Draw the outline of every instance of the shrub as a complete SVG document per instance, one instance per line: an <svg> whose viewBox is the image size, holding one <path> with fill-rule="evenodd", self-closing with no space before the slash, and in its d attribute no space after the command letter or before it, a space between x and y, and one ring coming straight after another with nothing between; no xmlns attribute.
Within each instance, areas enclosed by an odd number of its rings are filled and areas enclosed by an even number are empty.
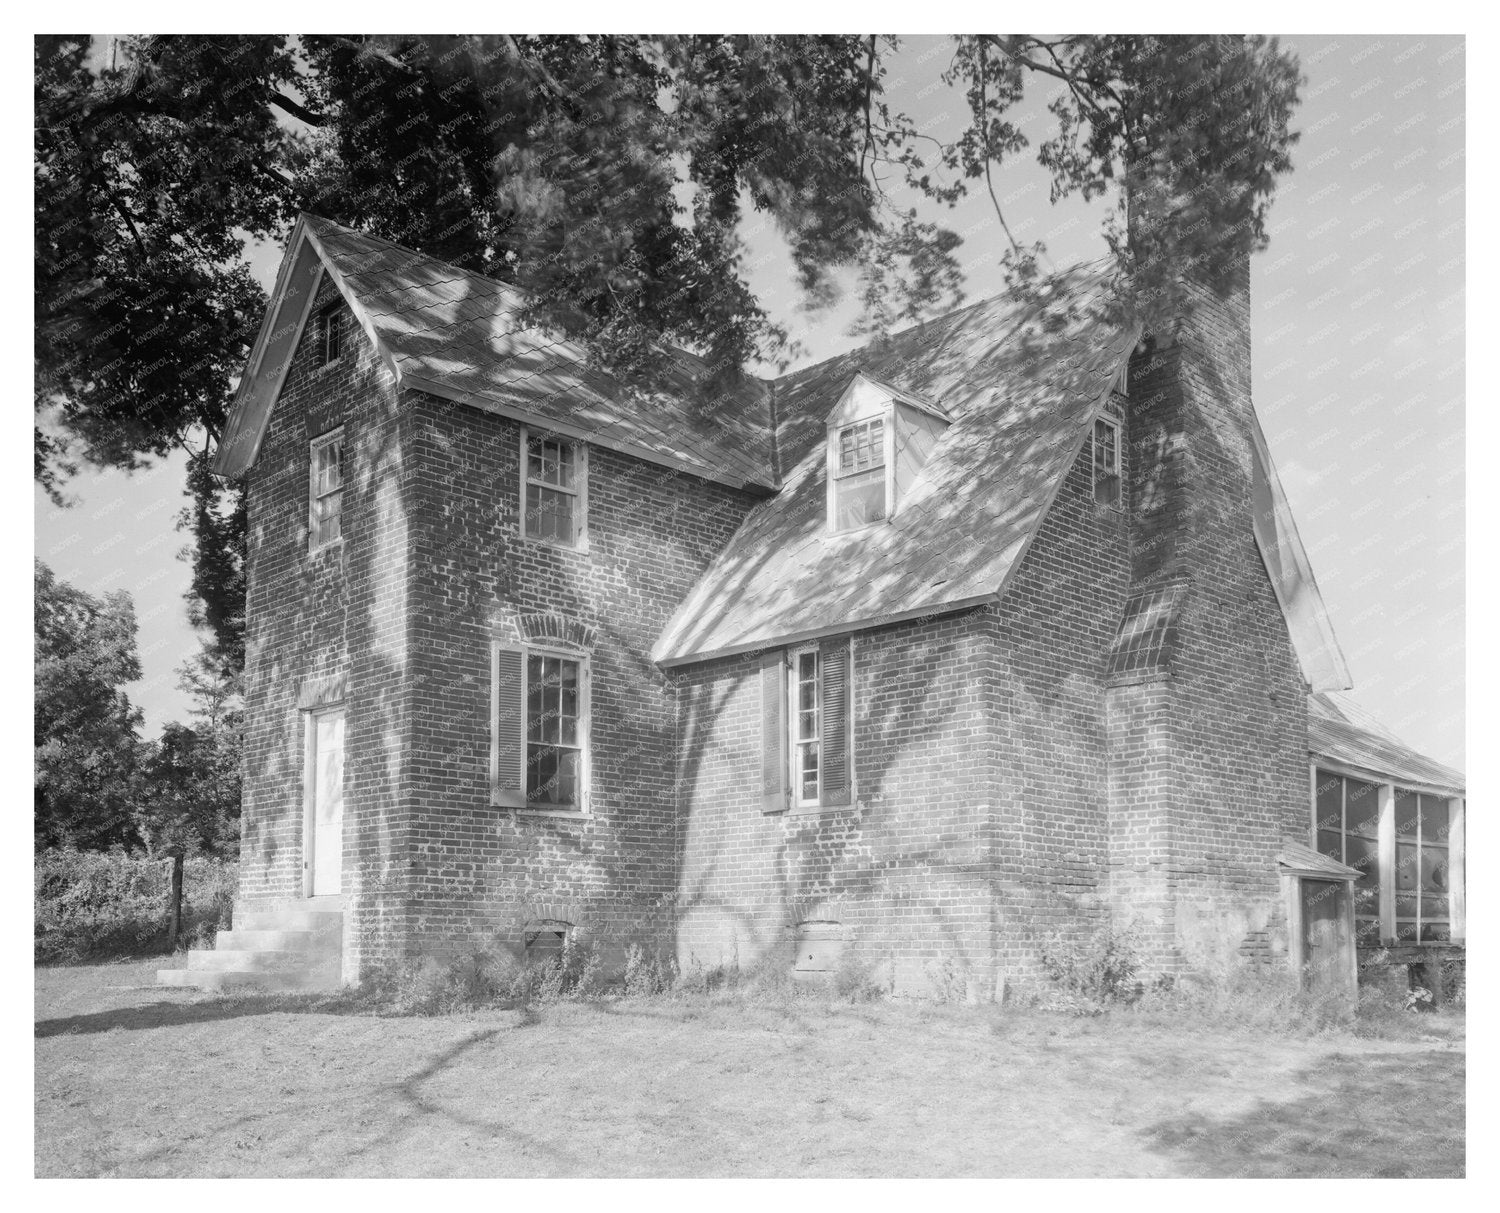
<svg viewBox="0 0 1500 1213"><path fill-rule="evenodd" d="M1143 992L1135 977L1140 968L1140 942L1135 927L1106 922L1084 939L1071 941L1055 935L1043 941L1040 952L1043 969L1059 989L1068 1008L1087 1011L1134 1000Z"/></svg>
<svg viewBox="0 0 1500 1213"><path fill-rule="evenodd" d="M171 862L120 852L101 853L51 848L34 855L34 957L37 963L61 963L166 953ZM185 940L210 943L218 930L230 926L237 883L237 864L204 856L185 861L182 930Z"/></svg>
<svg viewBox="0 0 1500 1213"><path fill-rule="evenodd" d="M868 1002L882 997L886 991L878 981L874 969L850 948L844 948L832 977L833 993L842 1000L852 1002Z"/></svg>
<svg viewBox="0 0 1500 1213"><path fill-rule="evenodd" d="M664 955L659 945L649 956L641 945L632 943L628 948L623 978L625 995L632 997L646 997L660 995L670 991L676 983L678 971L675 959Z"/></svg>
<svg viewBox="0 0 1500 1213"><path fill-rule="evenodd" d="M962 958L945 951L939 960L926 962L924 966L935 1000L941 1003L962 1003L967 1001L969 986L969 966Z"/></svg>
<svg viewBox="0 0 1500 1213"><path fill-rule="evenodd" d="M374 1004L397 1014L428 1015L452 1014L483 1009L598 997L607 988L598 951L589 941L568 935L560 954L528 961L518 960L506 948L473 947L446 955L420 957L379 970L366 981L364 993Z"/></svg>

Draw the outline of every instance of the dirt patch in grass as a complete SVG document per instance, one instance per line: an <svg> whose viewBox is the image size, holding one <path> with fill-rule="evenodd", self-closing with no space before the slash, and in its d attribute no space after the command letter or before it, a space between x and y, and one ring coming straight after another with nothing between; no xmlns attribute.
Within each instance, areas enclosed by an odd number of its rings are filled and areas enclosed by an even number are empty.
<svg viewBox="0 0 1500 1213"><path fill-rule="evenodd" d="M431 1018L380 1017L347 998L214 998L151 988L149 966L107 965L36 971L36 1168L38 1175L357 1176L877 1176L1462 1175L1464 1079L1462 1022L1434 1017L1429 1040L1394 1042L1339 1037L1299 1040L1177 1032L1118 1020L1069 1020L980 1008L802 1002L781 1006L731 1006L702 1001L610 1001Z"/></svg>

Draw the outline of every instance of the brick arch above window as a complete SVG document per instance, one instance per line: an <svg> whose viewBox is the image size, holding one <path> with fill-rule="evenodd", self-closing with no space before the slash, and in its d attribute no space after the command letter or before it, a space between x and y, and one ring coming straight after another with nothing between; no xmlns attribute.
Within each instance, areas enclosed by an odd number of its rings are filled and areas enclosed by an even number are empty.
<svg viewBox="0 0 1500 1213"><path fill-rule="evenodd" d="M532 643L559 642L592 651L596 643L596 628L578 619L558 612L531 612L519 614L515 620L521 639Z"/></svg>

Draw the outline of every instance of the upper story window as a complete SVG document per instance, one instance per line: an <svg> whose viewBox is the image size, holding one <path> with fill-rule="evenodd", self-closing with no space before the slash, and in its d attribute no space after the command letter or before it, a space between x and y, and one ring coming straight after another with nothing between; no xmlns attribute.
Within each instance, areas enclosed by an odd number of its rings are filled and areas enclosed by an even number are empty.
<svg viewBox="0 0 1500 1213"><path fill-rule="evenodd" d="M310 450L310 549L315 550L341 540L342 534L341 522L343 481L342 468L343 432L340 428L313 440Z"/></svg>
<svg viewBox="0 0 1500 1213"><path fill-rule="evenodd" d="M313 335L317 365L322 366L338 360L343 353L343 320L341 307L335 302L319 310L315 315Z"/></svg>
<svg viewBox="0 0 1500 1213"><path fill-rule="evenodd" d="M1095 420L1093 428L1093 484L1094 498L1097 503L1118 508L1121 504L1122 494L1120 426L1118 422L1110 418L1100 417Z"/></svg>
<svg viewBox="0 0 1500 1213"><path fill-rule="evenodd" d="M887 490L886 426L883 418L877 417L839 428L837 433L833 475L833 499L834 529L840 531L855 529L885 519L888 515Z"/></svg>
<svg viewBox="0 0 1500 1213"><path fill-rule="evenodd" d="M522 537L579 549L586 548L586 503L587 449L585 444L558 437L531 433L522 429L523 498Z"/></svg>

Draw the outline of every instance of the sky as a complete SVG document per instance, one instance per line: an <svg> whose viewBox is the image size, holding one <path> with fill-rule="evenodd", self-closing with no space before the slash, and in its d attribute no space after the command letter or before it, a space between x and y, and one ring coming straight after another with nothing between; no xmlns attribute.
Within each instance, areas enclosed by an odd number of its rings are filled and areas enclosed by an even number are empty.
<svg viewBox="0 0 1500 1213"><path fill-rule="evenodd" d="M1464 766L1465 614L1464 515L1465 50L1463 38L1419 36L1294 36L1281 40L1299 54L1306 80L1293 126L1302 134L1269 216L1270 247L1252 260L1253 394L1258 414L1354 681L1353 697L1418 749L1450 765ZM136 598L143 678L129 688L152 732L187 713L174 669L198 648L184 613L190 568L178 555L189 539L174 523L185 503L180 457L136 473L86 473L67 486L74 505L61 511L35 490L35 550L59 576L94 593L126 588ZM1018 240L1042 239L1057 266L1102 254L1102 204L1048 203L1048 176L1028 156L1004 167L994 183ZM815 316L802 311L783 243L753 215L744 227L752 286L805 347L794 368L851 349L852 301ZM936 35L906 38L886 80L888 100L938 137L955 133L964 117L963 98L938 82L952 43ZM924 213L961 233L969 301L999 293L1002 234L983 190L951 212ZM1046 136L1048 89L1038 85L1023 103L1034 143ZM262 247L250 258L261 283L270 289L280 250Z"/></svg>

